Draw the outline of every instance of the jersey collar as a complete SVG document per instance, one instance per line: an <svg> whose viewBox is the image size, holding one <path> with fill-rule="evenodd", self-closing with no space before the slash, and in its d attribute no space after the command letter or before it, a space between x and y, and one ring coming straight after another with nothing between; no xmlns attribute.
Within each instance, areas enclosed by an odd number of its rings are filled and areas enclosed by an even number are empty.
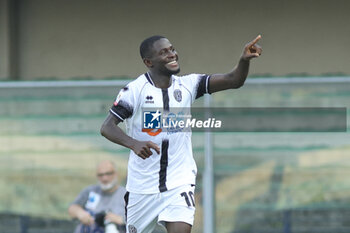
<svg viewBox="0 0 350 233"><path fill-rule="evenodd" d="M153 81L149 72L147 72L144 74L147 80L151 85L155 86L154 82ZM175 80L174 75L173 74L171 77L172 81L171 79L171 85L169 86L173 85L174 80Z"/></svg>
<svg viewBox="0 0 350 233"><path fill-rule="evenodd" d="M151 75L147 72L146 71L145 76L149 83L151 83L151 85L155 86L153 80L151 79Z"/></svg>

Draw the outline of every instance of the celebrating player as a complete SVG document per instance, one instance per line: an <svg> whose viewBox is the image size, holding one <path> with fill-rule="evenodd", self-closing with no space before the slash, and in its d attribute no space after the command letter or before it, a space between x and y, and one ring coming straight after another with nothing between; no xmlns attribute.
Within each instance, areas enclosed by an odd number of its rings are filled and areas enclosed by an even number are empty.
<svg viewBox="0 0 350 233"><path fill-rule="evenodd" d="M142 123L144 115L143 108L156 108L167 112L172 108L190 108L193 101L207 93L209 94L223 90L239 88L243 85L248 75L250 60L261 55L262 49L257 43L261 38L260 34L252 41L245 46L237 66L230 73L209 75L197 74L191 74L183 76L176 76L180 71L177 52L168 39L162 36L153 36L146 39L140 44L140 55L149 71L141 75L121 90L109 112L107 117L101 128L101 134L109 140L130 149L130 153L128 165L127 192L125 196L126 208L127 231L131 233L138 232L152 232L157 222L163 222L169 233L190 233L193 224L195 208L194 193L197 170L192 153L191 132L180 132L168 133L159 129L146 129ZM152 112L151 122L159 117L160 111ZM125 120L127 134L117 125Z"/></svg>

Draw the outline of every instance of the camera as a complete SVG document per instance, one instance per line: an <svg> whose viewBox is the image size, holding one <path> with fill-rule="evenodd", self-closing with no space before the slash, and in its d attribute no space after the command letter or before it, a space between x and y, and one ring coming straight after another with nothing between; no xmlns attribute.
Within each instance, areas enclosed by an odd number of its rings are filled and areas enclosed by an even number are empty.
<svg viewBox="0 0 350 233"><path fill-rule="evenodd" d="M116 224L113 223L107 220L105 220L106 212L100 212L95 215L95 223L99 226L104 228L105 229L105 233L120 233L117 228Z"/></svg>

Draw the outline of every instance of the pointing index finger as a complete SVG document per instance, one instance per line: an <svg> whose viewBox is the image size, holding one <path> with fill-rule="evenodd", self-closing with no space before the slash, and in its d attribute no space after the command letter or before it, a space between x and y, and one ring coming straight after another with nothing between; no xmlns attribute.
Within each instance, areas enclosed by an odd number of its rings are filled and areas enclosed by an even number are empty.
<svg viewBox="0 0 350 233"><path fill-rule="evenodd" d="M254 40L249 43L249 47L254 45L261 39L261 35L258 35Z"/></svg>

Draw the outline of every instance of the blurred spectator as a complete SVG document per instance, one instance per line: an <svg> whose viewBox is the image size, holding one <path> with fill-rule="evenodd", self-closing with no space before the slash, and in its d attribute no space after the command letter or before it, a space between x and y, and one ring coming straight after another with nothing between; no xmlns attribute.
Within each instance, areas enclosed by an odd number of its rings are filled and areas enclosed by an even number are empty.
<svg viewBox="0 0 350 233"><path fill-rule="evenodd" d="M125 209L124 196L126 192L125 188L118 185L118 177L115 164L111 161L103 161L97 165L96 174L98 180L98 184L91 185L82 190L73 203L69 206L68 211L70 216L80 221L79 225L75 229L74 233L91 233L95 232L102 233L116 233L116 232L120 233L125 232Z"/></svg>

